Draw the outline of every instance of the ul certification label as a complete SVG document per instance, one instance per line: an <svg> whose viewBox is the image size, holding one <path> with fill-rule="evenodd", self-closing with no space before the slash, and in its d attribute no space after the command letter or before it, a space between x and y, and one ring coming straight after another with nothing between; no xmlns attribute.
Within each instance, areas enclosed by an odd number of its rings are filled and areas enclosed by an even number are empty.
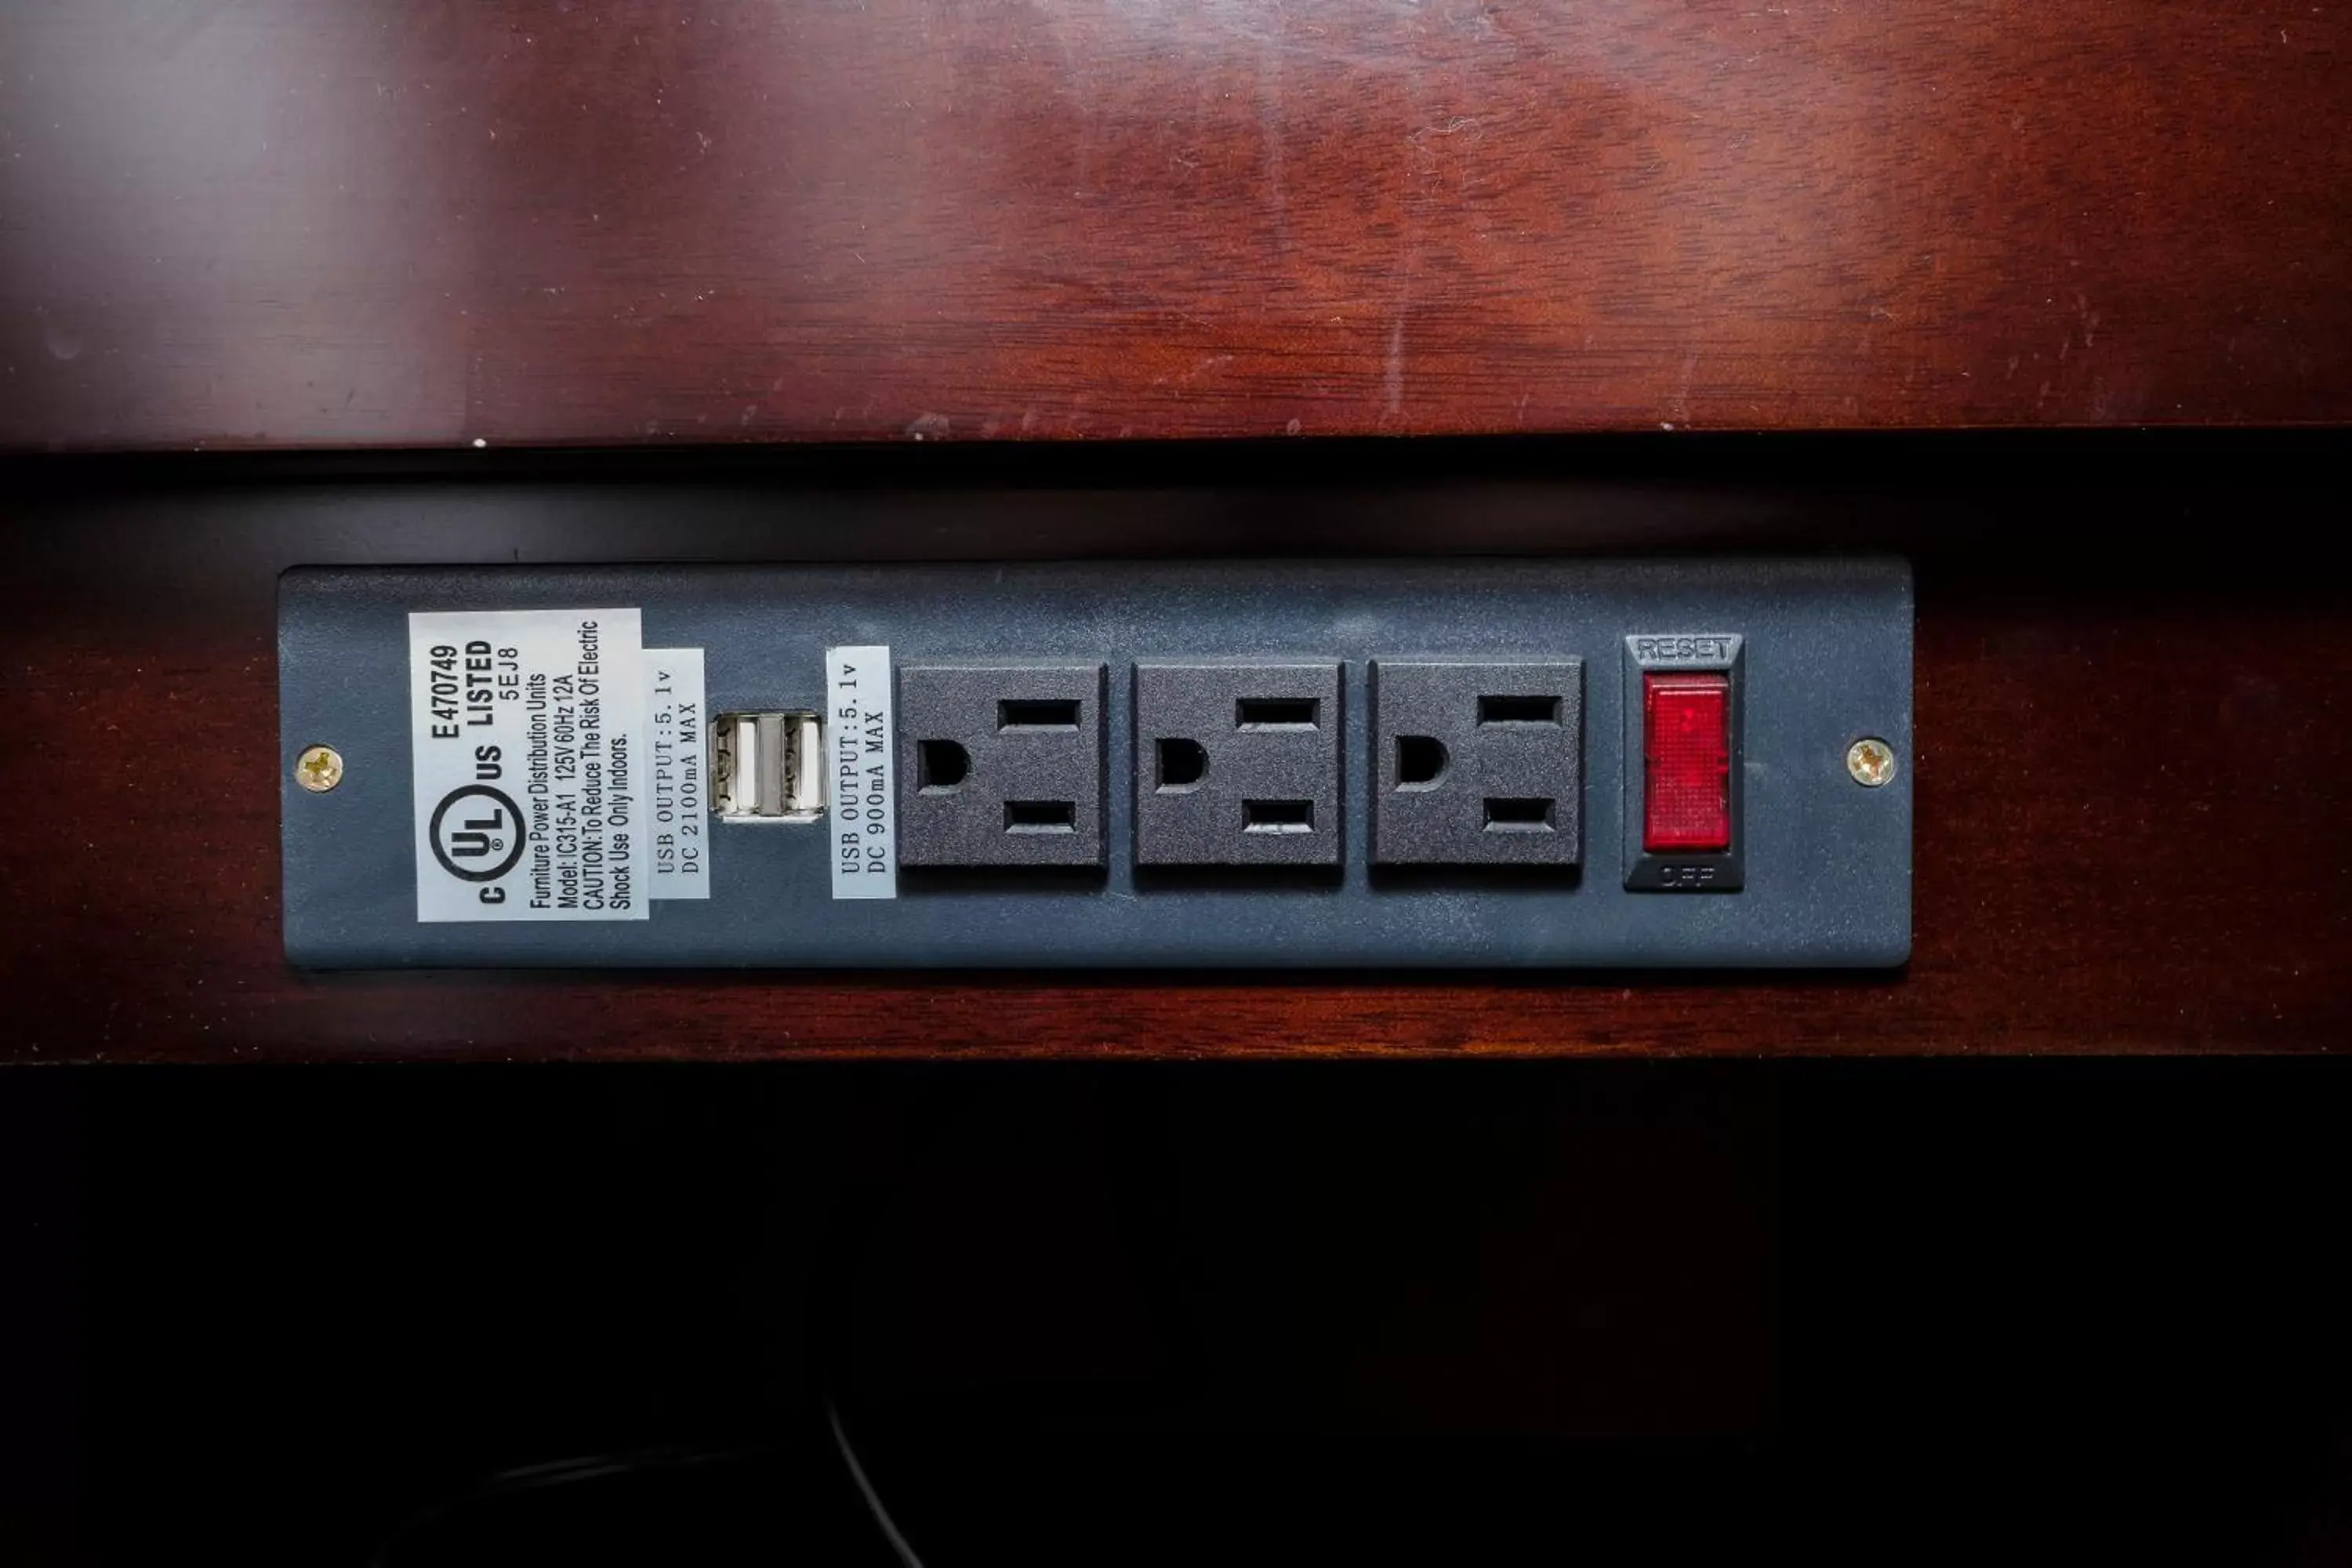
<svg viewBox="0 0 2352 1568"><path fill-rule="evenodd" d="M411 614L410 620L413 776L418 920L422 921L643 920L650 890L644 816L648 769L646 668L639 611L633 609Z"/></svg>

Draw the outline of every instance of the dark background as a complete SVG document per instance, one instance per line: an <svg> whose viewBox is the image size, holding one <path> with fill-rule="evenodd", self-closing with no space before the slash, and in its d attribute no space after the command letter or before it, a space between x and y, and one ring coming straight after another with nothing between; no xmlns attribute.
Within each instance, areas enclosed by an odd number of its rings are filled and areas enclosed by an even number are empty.
<svg viewBox="0 0 2352 1568"><path fill-rule="evenodd" d="M0 1561L360 1564L407 1522L384 1562L887 1562L826 1427L829 1396L887 1504L927 1563L1329 1560L1661 1562L1762 1553L1840 1562L2087 1560L2326 1563L2352 1555L2352 1296L2340 1277L2352 1071L2320 1060L402 1068L33 1069L0 1074L0 1415L7 1445ZM589 1455L630 1455L619 1473L463 1501L478 1480L515 1468Z"/></svg>

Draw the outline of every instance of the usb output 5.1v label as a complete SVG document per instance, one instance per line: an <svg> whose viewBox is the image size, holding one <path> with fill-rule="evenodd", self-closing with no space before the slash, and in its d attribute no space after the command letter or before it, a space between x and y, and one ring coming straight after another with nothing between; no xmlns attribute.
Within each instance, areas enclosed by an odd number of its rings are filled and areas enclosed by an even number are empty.
<svg viewBox="0 0 2352 1568"><path fill-rule="evenodd" d="M711 872L708 823L709 782L706 740L704 652L701 648L647 649L644 660L649 747L647 866L651 898L700 900L710 898Z"/></svg>
<svg viewBox="0 0 2352 1568"><path fill-rule="evenodd" d="M418 613L409 616L413 777L419 921L643 920L652 889L645 806L648 778L645 656L639 611L635 609Z"/></svg>
<svg viewBox="0 0 2352 1568"><path fill-rule="evenodd" d="M831 832L831 891L834 899L893 899L897 894L898 858L893 779L893 686L888 647L835 647L826 651L827 710L824 723L829 773L827 820Z"/></svg>

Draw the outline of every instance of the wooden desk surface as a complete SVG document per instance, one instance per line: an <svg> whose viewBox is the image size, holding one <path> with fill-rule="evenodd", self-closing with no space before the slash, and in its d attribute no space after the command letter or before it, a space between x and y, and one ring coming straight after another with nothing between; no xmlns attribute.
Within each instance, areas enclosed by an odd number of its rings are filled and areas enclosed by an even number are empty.
<svg viewBox="0 0 2352 1568"><path fill-rule="evenodd" d="M564 0L366 5L346 0L241 0L237 5L16 5L0 11L0 447L101 447L1319 435L1329 433L2318 422L2352 419L2352 10L2294 2L1486 5L1466 0L1234 0L1229 4L885 0L856 5Z"/></svg>

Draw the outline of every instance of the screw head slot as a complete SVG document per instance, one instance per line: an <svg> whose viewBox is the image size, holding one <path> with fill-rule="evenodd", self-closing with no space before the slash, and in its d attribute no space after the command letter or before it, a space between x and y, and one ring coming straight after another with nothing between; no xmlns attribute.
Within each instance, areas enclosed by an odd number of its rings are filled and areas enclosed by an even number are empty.
<svg viewBox="0 0 2352 1568"><path fill-rule="evenodd" d="M296 763L294 771L296 782L310 793L323 794L335 789L344 777L345 764L341 755L332 748L323 745L312 745L302 751Z"/></svg>
<svg viewBox="0 0 2352 1568"><path fill-rule="evenodd" d="M1896 771L1896 761L1892 748L1882 739L1867 737L1853 742L1846 755L1846 769L1856 783L1874 789L1892 782Z"/></svg>

